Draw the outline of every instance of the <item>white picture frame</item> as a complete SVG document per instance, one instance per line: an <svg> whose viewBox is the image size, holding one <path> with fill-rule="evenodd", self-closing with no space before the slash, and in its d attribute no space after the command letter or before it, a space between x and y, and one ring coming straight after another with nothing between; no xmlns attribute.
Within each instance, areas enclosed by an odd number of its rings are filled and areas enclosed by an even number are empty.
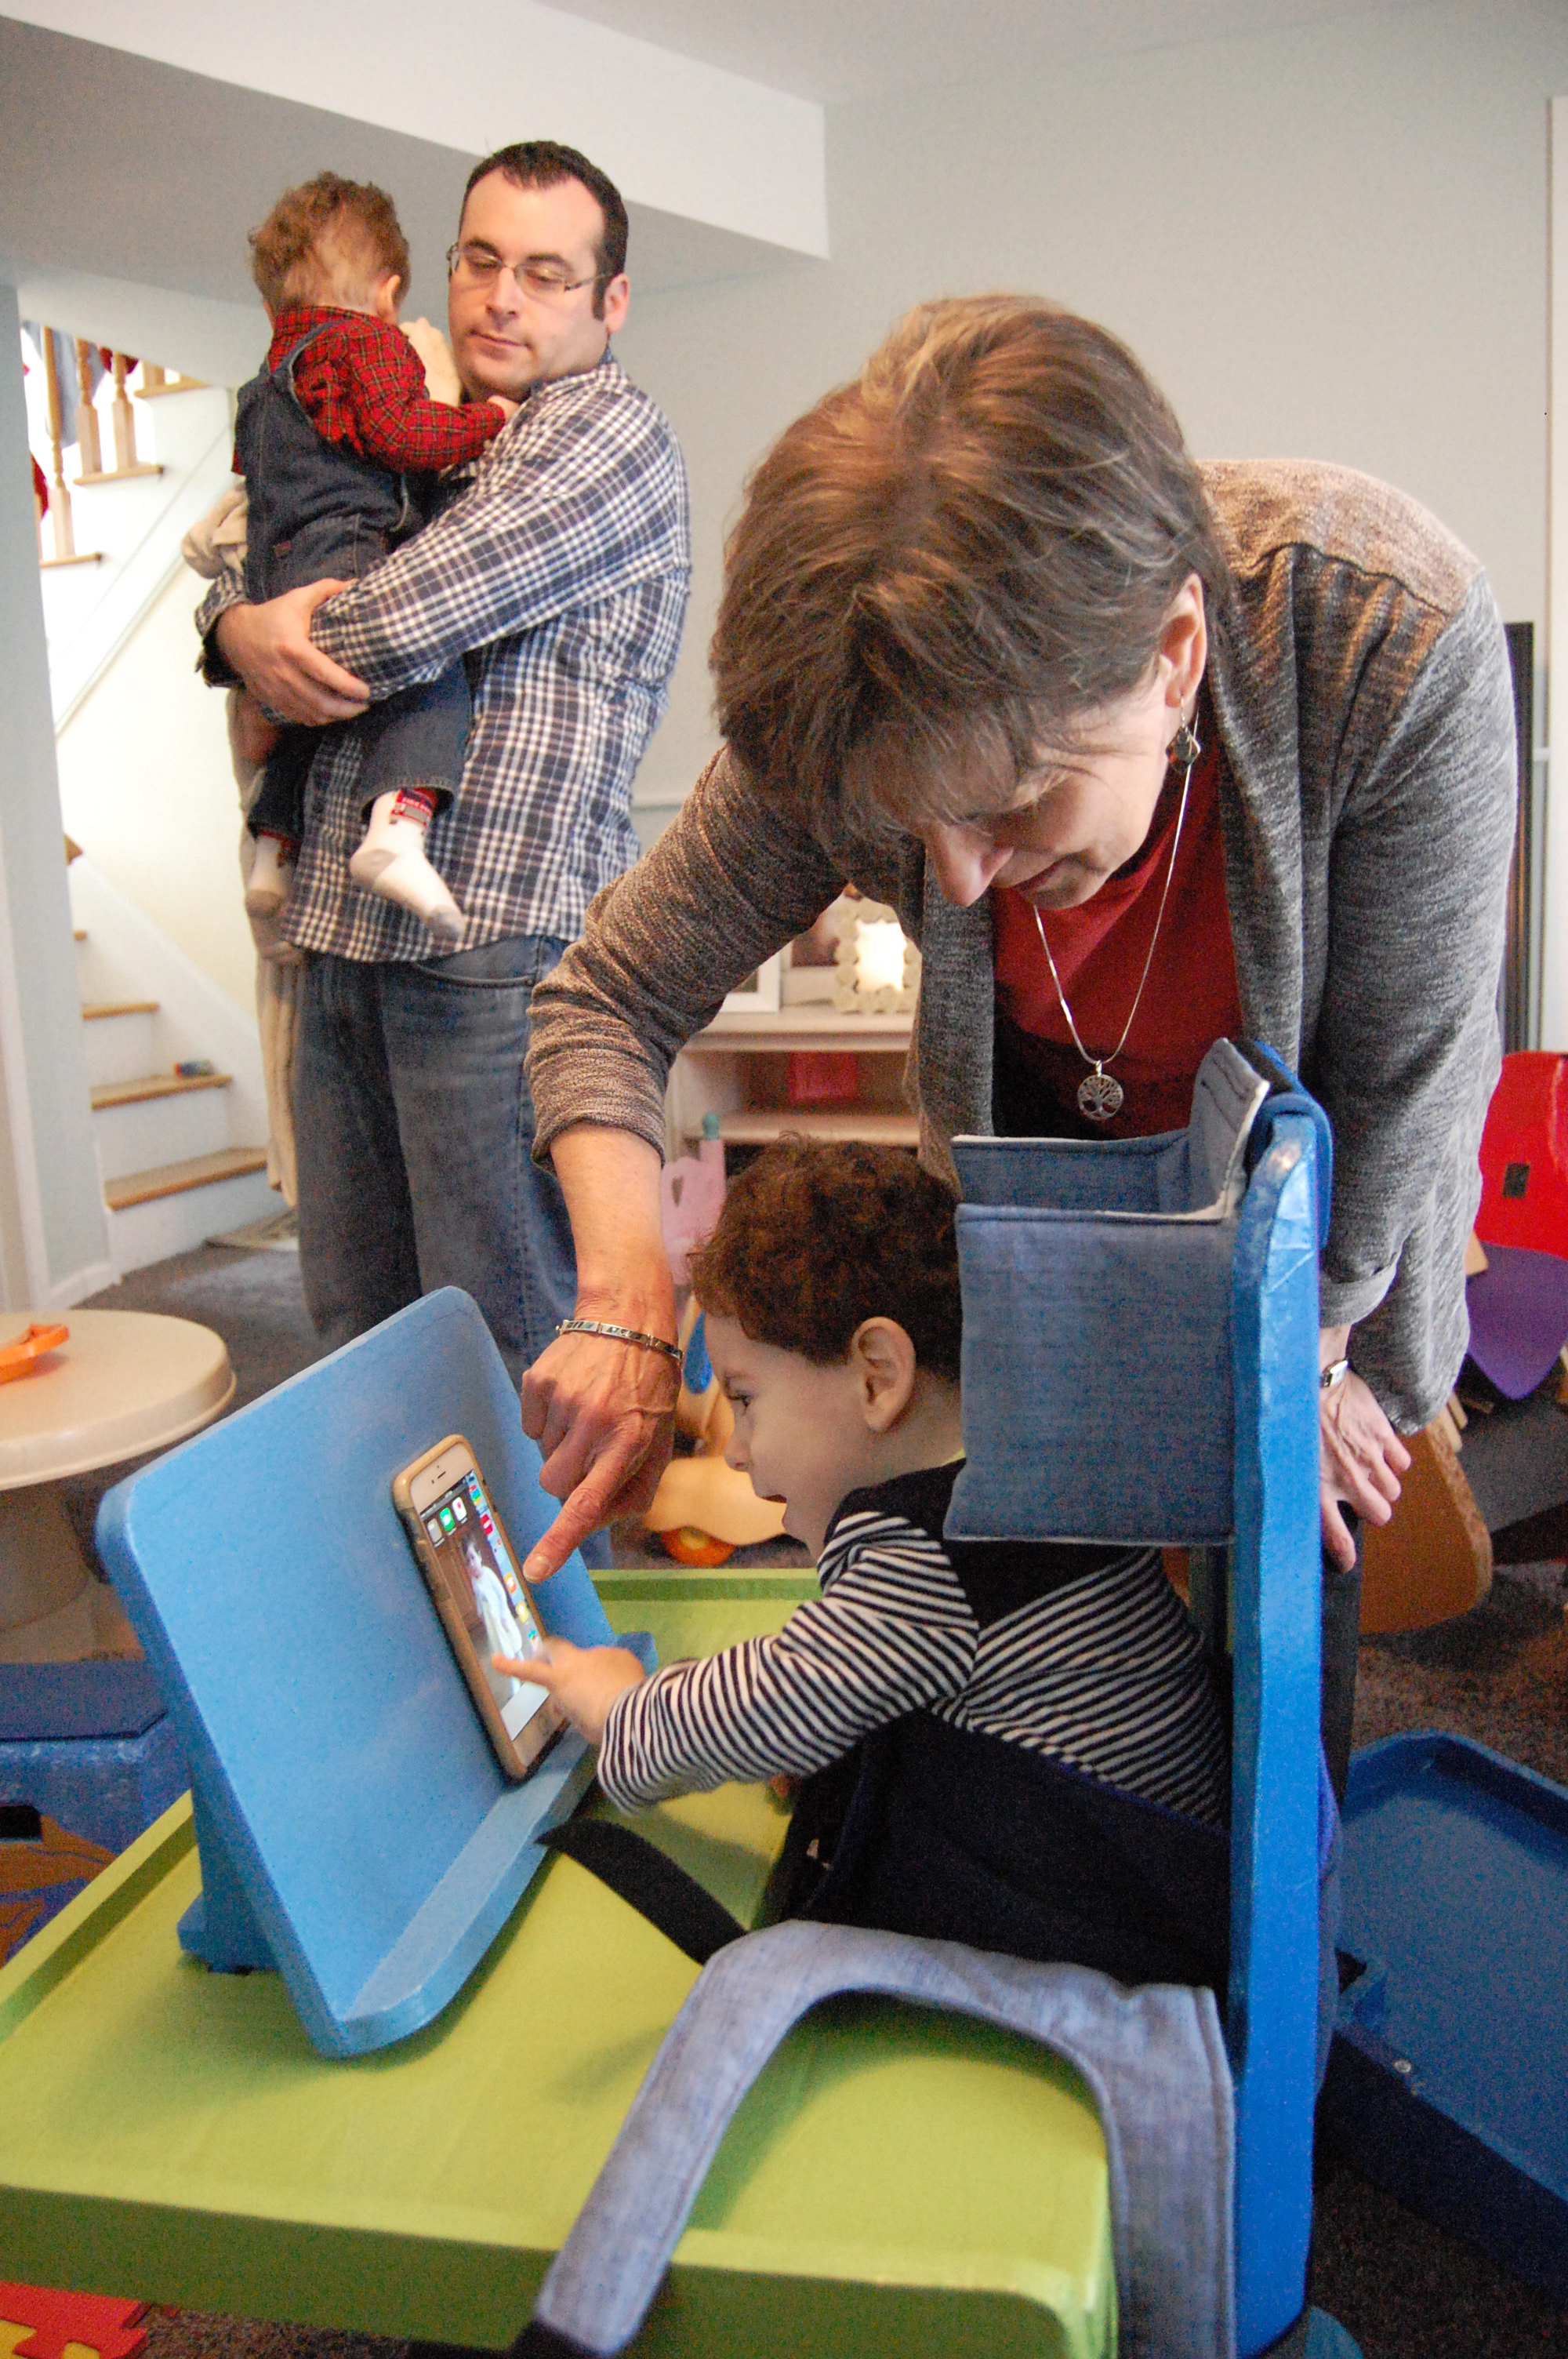
<svg viewBox="0 0 1568 2359"><path fill-rule="evenodd" d="M726 995L721 1012L728 1014L770 1014L778 1012L781 1003L782 953L776 952L764 961L744 984Z"/></svg>

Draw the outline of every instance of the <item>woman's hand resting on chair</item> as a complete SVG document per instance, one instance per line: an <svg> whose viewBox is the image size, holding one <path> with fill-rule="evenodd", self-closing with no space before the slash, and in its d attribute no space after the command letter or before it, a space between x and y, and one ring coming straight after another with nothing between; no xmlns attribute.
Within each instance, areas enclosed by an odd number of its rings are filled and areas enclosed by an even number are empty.
<svg viewBox="0 0 1568 2359"><path fill-rule="evenodd" d="M1320 1396L1320 1501L1324 1546L1332 1562L1344 1572L1352 1570L1356 1560L1356 1540L1339 1510L1343 1502L1373 1525L1387 1525L1400 1494L1400 1477L1411 1467L1411 1454L1366 1382L1352 1370ZM1327 1368L1344 1355L1349 1330L1323 1331L1320 1361Z"/></svg>

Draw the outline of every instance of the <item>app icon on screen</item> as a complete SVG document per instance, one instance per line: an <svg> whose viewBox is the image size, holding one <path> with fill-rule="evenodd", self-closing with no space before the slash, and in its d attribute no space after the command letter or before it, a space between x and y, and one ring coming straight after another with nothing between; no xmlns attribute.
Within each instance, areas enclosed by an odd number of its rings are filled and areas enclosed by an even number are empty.
<svg viewBox="0 0 1568 2359"><path fill-rule="evenodd" d="M461 1495L458 1495L454 1496L452 1504L455 1516L459 1521L466 1520L467 1513Z"/></svg>
<svg viewBox="0 0 1568 2359"><path fill-rule="evenodd" d="M432 1516L427 1520L427 1529L433 1545L439 1546L442 1542L444 1536L438 1516Z"/></svg>
<svg viewBox="0 0 1568 2359"><path fill-rule="evenodd" d="M442 1526L445 1531L449 1533L455 1529L455 1520L450 1509L444 1506L440 1511L440 1518Z"/></svg>

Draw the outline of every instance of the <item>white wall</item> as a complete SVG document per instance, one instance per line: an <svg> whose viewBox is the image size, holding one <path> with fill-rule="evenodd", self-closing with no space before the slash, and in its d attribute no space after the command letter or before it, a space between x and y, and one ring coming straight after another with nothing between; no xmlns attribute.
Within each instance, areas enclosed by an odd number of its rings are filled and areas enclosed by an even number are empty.
<svg viewBox="0 0 1568 2359"><path fill-rule="evenodd" d="M693 475L699 571L674 705L637 781L646 832L681 799L712 744L706 664L723 528L749 465L781 426L827 386L851 374L893 317L920 298L999 288L1044 291L1099 318L1128 340L1170 394L1200 455L1316 455L1391 478L1437 510L1486 560L1507 617L1545 625L1547 99L1568 87L1568 11L1556 0L1487 0L1152 51L1054 76L1021 75L829 112L830 263L795 265L762 280L645 299L618 344L622 359L670 412Z"/></svg>
<svg viewBox="0 0 1568 2359"><path fill-rule="evenodd" d="M23 379L16 364L19 327L14 288L0 284L0 349L10 364L0 371L0 1300L5 1310L48 1308L79 1300L110 1279L104 1212L92 1135L85 1054L76 992L34 513L28 475Z"/></svg>
<svg viewBox="0 0 1568 2359"><path fill-rule="evenodd" d="M248 1016L254 1009L254 954L243 907L238 861L239 810L225 731L223 697L200 681L193 668L198 648L191 618L203 585L183 569L156 600L116 660L85 698L58 740L60 800L66 826L102 874Z"/></svg>

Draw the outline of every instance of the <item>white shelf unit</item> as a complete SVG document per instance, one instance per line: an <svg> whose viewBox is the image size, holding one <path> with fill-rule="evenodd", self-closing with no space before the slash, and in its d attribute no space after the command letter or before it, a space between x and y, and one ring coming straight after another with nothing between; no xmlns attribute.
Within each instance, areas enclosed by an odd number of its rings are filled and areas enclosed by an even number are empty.
<svg viewBox="0 0 1568 2359"><path fill-rule="evenodd" d="M913 1027L912 1016L840 1014L829 1004L818 1002L753 1013L726 1012L686 1046L672 1070L665 1104L670 1153L687 1154L700 1136L705 1114L718 1114L722 1140L733 1146L764 1145L786 1131L831 1139L853 1139L912 1148L918 1143L918 1124L903 1101L901 1083ZM851 1103L794 1106L787 1102L788 1058L791 1052L853 1053L861 1060L856 1100Z"/></svg>

